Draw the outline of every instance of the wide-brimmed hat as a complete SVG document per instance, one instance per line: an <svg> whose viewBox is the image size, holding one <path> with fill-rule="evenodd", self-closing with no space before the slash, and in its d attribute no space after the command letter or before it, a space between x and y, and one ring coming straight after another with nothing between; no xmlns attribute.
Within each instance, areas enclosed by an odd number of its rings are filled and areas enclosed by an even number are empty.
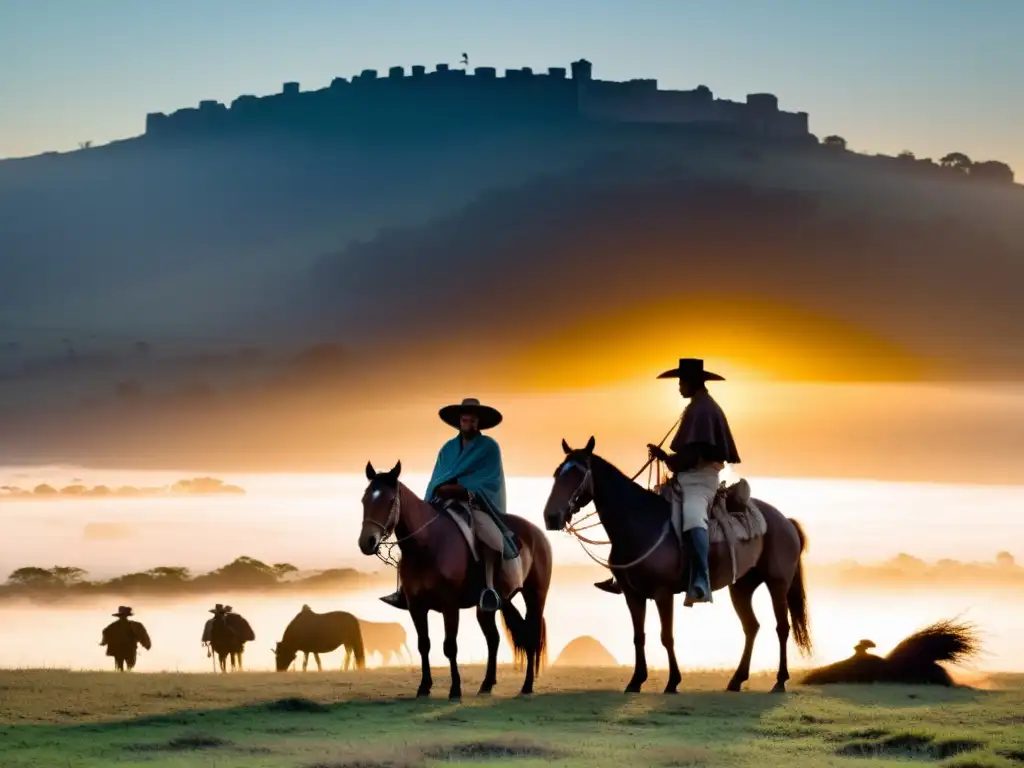
<svg viewBox="0 0 1024 768"><path fill-rule="evenodd" d="M215 604L215 607L209 610L210 613L225 613L230 611L230 608L226 607L221 604Z"/></svg>
<svg viewBox="0 0 1024 768"><path fill-rule="evenodd" d="M439 414L441 419L447 424L457 429L460 427L460 416L464 413L470 413L476 415L479 420L479 429L484 430L493 428L500 424L503 418L502 414L497 410L489 406L482 405L477 398L466 398L459 404L449 405L440 409Z"/></svg>
<svg viewBox="0 0 1024 768"><path fill-rule="evenodd" d="M678 367L664 372L658 375L657 379L668 379L673 378L696 382L715 381L725 381L724 377L712 372L705 371L703 359L691 358L680 358Z"/></svg>
<svg viewBox="0 0 1024 768"><path fill-rule="evenodd" d="M875 643L869 639L862 639L854 648L855 652L865 651L868 649L877 647Z"/></svg>
<svg viewBox="0 0 1024 768"><path fill-rule="evenodd" d="M119 617L123 617L132 616L133 614L132 608L128 606L119 606L117 612L112 614L112 616Z"/></svg>

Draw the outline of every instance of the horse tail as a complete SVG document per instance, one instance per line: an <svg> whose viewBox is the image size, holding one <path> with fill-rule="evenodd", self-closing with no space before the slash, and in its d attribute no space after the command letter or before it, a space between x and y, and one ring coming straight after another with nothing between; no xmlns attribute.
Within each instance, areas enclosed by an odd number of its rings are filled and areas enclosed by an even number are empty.
<svg viewBox="0 0 1024 768"><path fill-rule="evenodd" d="M344 643L353 653L357 670L365 670L366 660L362 632L359 621L354 615L347 614L346 626L343 627L344 637Z"/></svg>
<svg viewBox="0 0 1024 768"><path fill-rule="evenodd" d="M522 593L526 607L526 617L522 617L511 601L502 601L502 617L507 637L513 649L514 661L517 670L533 654L534 662L534 673L538 674L547 661L546 621L544 617L544 610L552 572L552 551L546 535L530 536L529 545L532 564L524 582Z"/></svg>
<svg viewBox="0 0 1024 768"><path fill-rule="evenodd" d="M807 546L807 537L800 523L793 518L789 518L797 533L800 544L800 554L797 562L795 574L787 594L787 599L794 640L800 652L805 656L811 655L812 645L803 563L803 556Z"/></svg>

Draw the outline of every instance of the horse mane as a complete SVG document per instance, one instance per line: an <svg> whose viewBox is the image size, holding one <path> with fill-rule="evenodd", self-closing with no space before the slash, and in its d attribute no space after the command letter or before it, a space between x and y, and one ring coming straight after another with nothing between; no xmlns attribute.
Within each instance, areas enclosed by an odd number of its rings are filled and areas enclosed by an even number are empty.
<svg viewBox="0 0 1024 768"><path fill-rule="evenodd" d="M602 495L607 499L609 508L628 510L630 515L647 517L658 522L663 522L669 518L671 510L668 502L658 494L639 485L611 463L596 454L592 454L590 467L596 482L600 486Z"/></svg>

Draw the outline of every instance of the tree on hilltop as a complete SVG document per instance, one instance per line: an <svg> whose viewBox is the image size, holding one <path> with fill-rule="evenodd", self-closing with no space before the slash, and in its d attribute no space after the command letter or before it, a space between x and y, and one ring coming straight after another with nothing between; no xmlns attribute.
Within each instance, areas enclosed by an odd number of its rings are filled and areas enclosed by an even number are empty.
<svg viewBox="0 0 1024 768"><path fill-rule="evenodd" d="M847 141L843 137L836 135L829 135L822 140L822 144L827 147L843 150L847 150Z"/></svg>
<svg viewBox="0 0 1024 768"><path fill-rule="evenodd" d="M1014 181L1014 174L1012 168L1007 164L997 160L974 163L970 168L969 173L971 178L987 181L1012 184Z"/></svg>
<svg viewBox="0 0 1024 768"><path fill-rule="evenodd" d="M951 152L940 159L940 165L945 168L965 173L969 172L973 164L972 160L965 154L960 152Z"/></svg>

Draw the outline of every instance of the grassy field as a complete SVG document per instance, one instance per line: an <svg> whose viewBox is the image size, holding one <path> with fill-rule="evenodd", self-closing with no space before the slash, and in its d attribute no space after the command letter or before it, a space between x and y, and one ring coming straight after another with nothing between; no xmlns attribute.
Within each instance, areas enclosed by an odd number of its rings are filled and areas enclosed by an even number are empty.
<svg viewBox="0 0 1024 768"><path fill-rule="evenodd" d="M672 697L660 694L664 673L654 675L642 695L621 694L629 670L552 670L541 676L535 697L517 698L520 674L503 667L495 697L466 696L461 704L447 702L447 670L436 670L434 699L411 700L419 674L406 668L355 673L247 673L234 675L77 673L60 671L0 671L0 763L3 767L84 768L95 766L257 766L299 768L409 768L445 764L531 766L747 766L836 765L874 767L887 764L1012 767L1024 765L1024 676L991 677L983 689L865 688L804 689L794 684L790 695L769 695L771 677L756 677L745 694L724 694L726 673L692 673L684 680L684 692ZM467 695L479 684L483 668L466 666L463 675Z"/></svg>

